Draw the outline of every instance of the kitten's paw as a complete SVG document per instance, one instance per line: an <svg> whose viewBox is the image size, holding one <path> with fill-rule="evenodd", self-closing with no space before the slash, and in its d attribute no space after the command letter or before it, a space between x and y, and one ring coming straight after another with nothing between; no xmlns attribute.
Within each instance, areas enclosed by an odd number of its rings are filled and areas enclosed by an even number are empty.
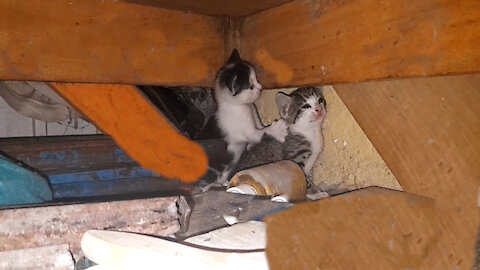
<svg viewBox="0 0 480 270"><path fill-rule="evenodd" d="M285 141L285 138L288 134L288 126L287 122L283 119L280 119L275 121L268 127L267 128L266 133L273 137L278 141L282 143Z"/></svg>
<svg viewBox="0 0 480 270"><path fill-rule="evenodd" d="M307 175L307 193L306 195L307 199L312 201L320 199L331 196L326 192L322 191L319 187L316 186L312 180L312 179L311 175L309 178Z"/></svg>

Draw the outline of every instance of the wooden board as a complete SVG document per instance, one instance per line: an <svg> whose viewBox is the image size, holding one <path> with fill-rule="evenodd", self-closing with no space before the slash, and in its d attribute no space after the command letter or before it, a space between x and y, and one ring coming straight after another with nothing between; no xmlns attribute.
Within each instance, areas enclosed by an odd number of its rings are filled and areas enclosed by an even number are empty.
<svg viewBox="0 0 480 270"><path fill-rule="evenodd" d="M140 269L145 270L168 269L176 269L221 270L225 269L240 270L244 269L269 270L264 251L238 252L235 250L227 250L203 249L197 246L184 245L180 243L163 239L132 233L92 230L85 233L82 239L81 245L82 249L88 258L97 264L118 270L131 270Z"/></svg>
<svg viewBox="0 0 480 270"><path fill-rule="evenodd" d="M153 170L168 178L177 178L186 182L192 182L197 180L207 172L208 159L203 148L176 132L175 128L159 113L155 107L144 98L134 86L125 85L95 84L67 84L55 83L51 86L67 100L73 104L79 111L86 115L101 129L112 137L116 142L128 155L139 163L143 168Z"/></svg>
<svg viewBox="0 0 480 270"><path fill-rule="evenodd" d="M168 9L181 10L185 12L190 12L213 16L230 16L235 17L248 15L281 5L292 0L200 0L183 0L179 1L159 0L122 0L122 1L164 8Z"/></svg>
<svg viewBox="0 0 480 270"><path fill-rule="evenodd" d="M470 269L474 259L473 254L480 221L478 203L480 180L480 74L475 75L451 76L442 77L340 85L333 86L406 192L427 196L436 200L442 219L436 226L445 233L439 238L439 243L447 252L442 256L434 259L444 263L443 268L452 269L456 266L460 269Z"/></svg>
<svg viewBox="0 0 480 270"><path fill-rule="evenodd" d="M0 210L0 251L40 247L49 245L68 244L76 261L81 257L80 244L81 237L84 232L91 229L104 229L140 233L161 236L171 236L179 230L179 224L176 203L180 197L169 197L137 200L82 204L63 205L27 208Z"/></svg>
<svg viewBox="0 0 480 270"><path fill-rule="evenodd" d="M449 233L438 226L442 217L438 214L434 200L402 192L372 187L313 202L298 204L287 210L266 218L267 226L267 257L271 269L445 269L455 269L444 264L448 260L449 252L438 245L438 238ZM464 267L471 262L463 262ZM467 269L459 265L458 269Z"/></svg>
<svg viewBox="0 0 480 270"><path fill-rule="evenodd" d="M222 19L139 5L124 2L87 0L17 1L0 0L0 80L30 80L51 81L176 85L212 86L216 70L222 65L224 57Z"/></svg>
<svg viewBox="0 0 480 270"><path fill-rule="evenodd" d="M64 245L48 246L35 248L7 251L0 252L0 270L75 270L75 264L69 250L69 245Z"/></svg>
<svg viewBox="0 0 480 270"><path fill-rule="evenodd" d="M356 82L375 79L387 78L437 75L442 74L476 72L480 71L480 51L477 46L480 42L480 2L476 0L428 0L414 1L407 4L400 0L357 0L347 1L299 0L247 17L238 28L241 34L241 55L256 64L260 81L266 88L346 82Z"/></svg>

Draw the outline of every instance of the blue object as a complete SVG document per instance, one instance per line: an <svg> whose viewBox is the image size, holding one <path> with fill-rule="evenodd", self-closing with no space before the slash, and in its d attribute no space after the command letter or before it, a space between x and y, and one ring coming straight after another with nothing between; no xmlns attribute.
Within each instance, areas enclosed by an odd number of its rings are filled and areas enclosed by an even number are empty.
<svg viewBox="0 0 480 270"><path fill-rule="evenodd" d="M47 180L41 176L15 163L16 162L9 159L4 156L0 155L0 206L27 204L33 204L46 202L52 200L52 192Z"/></svg>

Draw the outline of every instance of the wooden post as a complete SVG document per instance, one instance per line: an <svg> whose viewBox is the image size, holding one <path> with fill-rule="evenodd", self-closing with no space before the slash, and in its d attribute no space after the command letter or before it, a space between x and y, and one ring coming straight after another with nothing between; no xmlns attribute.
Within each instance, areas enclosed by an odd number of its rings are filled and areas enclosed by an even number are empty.
<svg viewBox="0 0 480 270"><path fill-rule="evenodd" d="M91 229L98 229L131 232L161 236L173 236L179 229L177 208L176 203L179 197L169 197L138 200L96 203L62 205L14 209L0 210L0 251L4 251L39 247L51 245L68 244L76 261L81 257L80 240L83 233Z"/></svg>

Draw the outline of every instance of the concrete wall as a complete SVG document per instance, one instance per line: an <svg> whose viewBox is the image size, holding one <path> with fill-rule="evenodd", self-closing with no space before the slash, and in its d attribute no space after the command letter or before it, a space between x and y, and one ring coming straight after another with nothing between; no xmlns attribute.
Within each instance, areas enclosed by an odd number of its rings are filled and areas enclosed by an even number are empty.
<svg viewBox="0 0 480 270"><path fill-rule="evenodd" d="M72 120L71 124L69 121L58 122L45 122L26 117L18 113L13 109L0 97L0 138L11 137L43 136L72 135L78 135L97 134L101 133L94 125L82 119Z"/></svg>
<svg viewBox="0 0 480 270"><path fill-rule="evenodd" d="M314 175L315 183L322 188L334 188L338 190L342 190L346 189L351 190L369 186L379 186L394 189L401 190L401 187L392 173L359 126L341 100L335 91L333 87L327 85L324 89L324 95L327 102L327 114L323 128L325 143L324 149L321 153L314 168ZM275 119L279 117L274 99L277 92L282 91L286 93L291 93L295 89L283 89L279 90L265 90L257 103L258 110L264 124L269 124Z"/></svg>

